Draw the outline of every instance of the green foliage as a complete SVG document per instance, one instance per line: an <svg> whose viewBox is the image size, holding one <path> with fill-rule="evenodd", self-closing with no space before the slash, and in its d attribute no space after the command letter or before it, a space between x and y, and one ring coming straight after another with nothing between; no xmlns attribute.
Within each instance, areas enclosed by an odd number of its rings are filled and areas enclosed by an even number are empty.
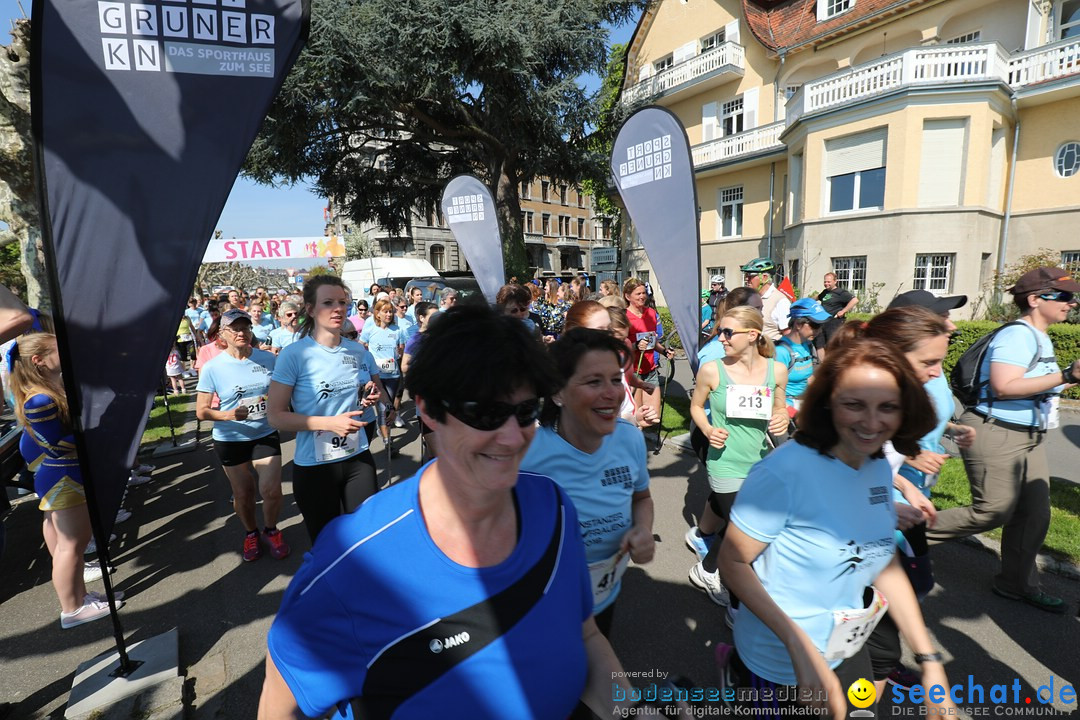
<svg viewBox="0 0 1080 720"><path fill-rule="evenodd" d="M600 159L585 143L587 128L596 124L596 104L577 81L580 74L603 72L607 58L605 23L621 24L645 3L641 0L315 0L308 43L285 82L250 153L245 172L260 182L311 180L321 194L334 200L355 223L376 222L393 234L408 232L412 210L434 211L445 183L457 173L474 173L492 190L503 240L508 275L525 276L527 268L518 194L521 182L542 175L569 182L579 182Z"/></svg>
<svg viewBox="0 0 1080 720"><path fill-rule="evenodd" d="M339 274L328 267L324 265L317 265L308 269L305 273L305 279L309 280L324 275L337 275Z"/></svg>
<svg viewBox="0 0 1080 720"><path fill-rule="evenodd" d="M619 224L622 209L608 194L610 172L607 161L610 157L615 136L625 116L625 108L618 101L625 70L626 44L615 44L610 48L605 72L598 95L598 122L595 130L588 138L588 148L600 161L591 166L591 172L581 182L583 190L593 197L598 213L616 218L616 227L613 232L615 238L621 235Z"/></svg>
<svg viewBox="0 0 1080 720"><path fill-rule="evenodd" d="M659 318L664 330L663 344L667 347L675 349L682 349L683 345L674 324L672 317L668 308L659 306L656 309Z"/></svg>
<svg viewBox="0 0 1080 720"><path fill-rule="evenodd" d="M989 299L986 303L985 319L1000 322L1005 322L1015 319L1019 314L1019 310L1012 302L1011 294L1005 293L999 302L996 298L995 289L999 287L1002 291L1014 285L1021 275L1039 267L1060 267L1062 257L1060 252L1046 248L1040 248L1033 253L1022 256L1015 262L1007 266L1001 274L996 273L983 287ZM1070 321L1077 321L1074 316ZM1077 277L1075 270L1072 276Z"/></svg>
<svg viewBox="0 0 1080 720"><path fill-rule="evenodd" d="M885 283L877 282L873 282L870 286L855 294L859 297L859 301L855 309L862 313L876 314L882 310L879 300L880 293L885 288Z"/></svg>
<svg viewBox="0 0 1080 720"><path fill-rule="evenodd" d="M8 288L18 296L23 302L27 302L27 284L21 270L20 261L20 246L18 242L13 242L0 248L0 283Z"/></svg>
<svg viewBox="0 0 1080 720"><path fill-rule="evenodd" d="M145 428L141 443L145 444L169 439L173 436L170 430L169 416L162 397L158 396L154 400L149 419ZM182 434L185 425L195 420L195 403L192 395L169 396L169 409L171 413L171 418L177 437ZM185 380L189 392L193 390L196 380Z"/></svg>
<svg viewBox="0 0 1080 720"><path fill-rule="evenodd" d="M690 406L690 399L680 394L675 393L672 387L665 400L661 422L661 430L664 437L669 437L673 435L679 435L690 431L692 427L692 422L689 410Z"/></svg>

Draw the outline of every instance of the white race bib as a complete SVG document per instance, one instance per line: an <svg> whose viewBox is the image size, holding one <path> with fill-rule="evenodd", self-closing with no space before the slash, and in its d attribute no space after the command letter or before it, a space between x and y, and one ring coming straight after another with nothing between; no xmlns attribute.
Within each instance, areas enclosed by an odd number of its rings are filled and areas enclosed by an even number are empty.
<svg viewBox="0 0 1080 720"><path fill-rule="evenodd" d="M258 396L252 396L241 398L240 405L246 407L248 411L247 417L244 419L248 421L255 420L261 420L267 417L266 395L260 395Z"/></svg>
<svg viewBox="0 0 1080 720"><path fill-rule="evenodd" d="M388 358L382 359L378 361L380 373L386 375L397 374L397 363L396 358Z"/></svg>
<svg viewBox="0 0 1080 720"><path fill-rule="evenodd" d="M869 606L865 608L833 611L834 626L827 643L824 659L830 662L851 657L858 652L887 611L888 601L877 589L871 586L874 596Z"/></svg>
<svg viewBox="0 0 1080 720"><path fill-rule="evenodd" d="M339 460L350 456L358 451L358 433L351 433L343 437L328 431L317 430L314 434L314 453L317 462L329 462Z"/></svg>
<svg viewBox="0 0 1080 720"><path fill-rule="evenodd" d="M629 554L617 554L608 558L588 564L593 593L594 608L607 600L621 579L629 563Z"/></svg>
<svg viewBox="0 0 1080 720"><path fill-rule="evenodd" d="M1040 415L1045 424L1044 429L1048 430L1058 428L1060 423L1059 414L1059 406L1060 398L1057 394L1043 400L1040 404Z"/></svg>
<svg viewBox="0 0 1080 720"><path fill-rule="evenodd" d="M767 386L739 385L728 384L726 394L726 416L730 418L738 418L764 420L769 420L772 414L773 392L771 388Z"/></svg>

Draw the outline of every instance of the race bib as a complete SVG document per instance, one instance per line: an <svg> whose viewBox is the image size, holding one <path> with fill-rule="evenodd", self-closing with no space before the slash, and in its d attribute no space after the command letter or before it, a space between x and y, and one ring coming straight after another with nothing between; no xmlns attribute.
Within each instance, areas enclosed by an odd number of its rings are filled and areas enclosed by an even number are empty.
<svg viewBox="0 0 1080 720"><path fill-rule="evenodd" d="M181 334L177 336L178 341L183 342L189 342L193 340L193 336L189 334Z"/></svg>
<svg viewBox="0 0 1080 720"><path fill-rule="evenodd" d="M1059 414L1059 404L1060 398L1057 394L1043 400L1040 404L1040 415L1044 423L1044 429L1048 430L1058 428L1060 423Z"/></svg>
<svg viewBox="0 0 1080 720"><path fill-rule="evenodd" d="M388 375L392 375L397 373L397 359L392 357L379 360L378 363L381 374Z"/></svg>
<svg viewBox="0 0 1080 720"><path fill-rule="evenodd" d="M772 390L769 386L735 385L728 384L726 395L726 416L730 418L737 418L767 420L771 419L773 400Z"/></svg>
<svg viewBox="0 0 1080 720"><path fill-rule="evenodd" d="M593 593L594 608L608 599L620 580L628 566L629 560L629 554L618 553L608 558L588 564Z"/></svg>
<svg viewBox="0 0 1080 720"><path fill-rule="evenodd" d="M248 421L255 420L261 420L267 417L266 395L260 395L258 396L252 396L241 398L240 405L246 407L248 411L247 417L244 419Z"/></svg>
<svg viewBox="0 0 1080 720"><path fill-rule="evenodd" d="M888 601L877 589L871 586L873 597L869 606L865 608L833 611L834 627L829 637L824 655L825 660L830 662L851 657L860 650L876 626L884 616L888 607Z"/></svg>
<svg viewBox="0 0 1080 720"><path fill-rule="evenodd" d="M317 430L314 434L314 453L317 462L329 462L343 459L350 456L358 451L358 433L352 433L343 437L328 431Z"/></svg>

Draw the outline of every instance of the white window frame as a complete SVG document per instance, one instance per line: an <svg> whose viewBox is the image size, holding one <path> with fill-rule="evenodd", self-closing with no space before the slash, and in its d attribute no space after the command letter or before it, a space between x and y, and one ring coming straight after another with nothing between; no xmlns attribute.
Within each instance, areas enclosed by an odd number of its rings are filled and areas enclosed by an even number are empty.
<svg viewBox="0 0 1080 720"><path fill-rule="evenodd" d="M953 268L955 264L956 257L955 253L929 253L916 255L913 278L913 290L925 290L933 294L943 294L951 291L953 276Z"/></svg>
<svg viewBox="0 0 1080 720"><path fill-rule="evenodd" d="M587 239L587 228L586 219L583 217L577 217L576 220L576 236L580 239Z"/></svg>
<svg viewBox="0 0 1080 720"><path fill-rule="evenodd" d="M705 53L718 47L726 41L726 34L724 29L719 29L721 30L712 33L700 39L701 53Z"/></svg>
<svg viewBox="0 0 1080 720"><path fill-rule="evenodd" d="M660 58L653 63L654 74L658 74L674 66L674 56L672 53Z"/></svg>
<svg viewBox="0 0 1080 720"><path fill-rule="evenodd" d="M745 128L745 109L744 98L740 95L722 104L720 124L721 137L725 137L742 132ZM730 132L729 129L729 119L730 121Z"/></svg>
<svg viewBox="0 0 1080 720"><path fill-rule="evenodd" d="M1053 161L1055 173L1059 178L1069 178L1077 175L1080 170L1080 142L1074 141L1068 141L1061 144L1055 152ZM1066 168L1065 163L1069 153L1072 153L1072 161L1070 167Z"/></svg>
<svg viewBox="0 0 1080 720"><path fill-rule="evenodd" d="M533 233L535 224L533 211L523 211L524 216L524 220L525 232L529 233Z"/></svg>
<svg viewBox="0 0 1080 720"><path fill-rule="evenodd" d="M726 266L716 266L712 267L706 267L706 273L705 284L709 286L711 277L718 275L724 276L726 281Z"/></svg>
<svg viewBox="0 0 1080 720"><path fill-rule="evenodd" d="M946 40L946 44L954 44L973 43L981 41L981 30L975 30L954 37Z"/></svg>
<svg viewBox="0 0 1080 720"><path fill-rule="evenodd" d="M883 166L879 168L870 168L852 173L846 173L826 178L825 194L824 198L826 205L826 215L842 215L884 209L884 198L881 205L861 206L862 174L886 168ZM848 175L854 175L852 208L845 210L833 210L831 206L832 193L831 189L834 178L844 177Z"/></svg>
<svg viewBox="0 0 1080 720"><path fill-rule="evenodd" d="M802 88L803 84L801 83L793 83L785 86L784 91L784 96L785 102L791 99L798 90Z"/></svg>
<svg viewBox="0 0 1080 720"><path fill-rule="evenodd" d="M521 184L521 192L520 197L521 199L530 200L531 198L531 183L525 182L523 181Z"/></svg>
<svg viewBox="0 0 1080 720"><path fill-rule="evenodd" d="M1080 274L1080 250L1064 251L1061 254L1061 266L1073 276Z"/></svg>
<svg viewBox="0 0 1080 720"><path fill-rule="evenodd" d="M1066 39L1065 31L1069 29L1075 28L1080 32L1080 20L1065 24L1061 23L1062 13L1062 8L1065 2L1072 0L1056 0L1054 6L1055 30L1056 40ZM1077 37L1076 33L1068 37Z"/></svg>
<svg viewBox="0 0 1080 720"><path fill-rule="evenodd" d="M542 222L541 229L542 235L547 236L551 235L551 213L542 213Z"/></svg>
<svg viewBox="0 0 1080 720"><path fill-rule="evenodd" d="M543 180L541 183L541 201L546 203L550 202L550 195L551 185L549 181Z"/></svg>
<svg viewBox="0 0 1080 720"><path fill-rule="evenodd" d="M831 258L833 273L836 277L838 286L852 293L865 290L866 280L867 256L848 256Z"/></svg>
<svg viewBox="0 0 1080 720"><path fill-rule="evenodd" d="M818 0L816 4L817 6L817 18L818 22L824 22L832 19L852 10L855 6L857 0Z"/></svg>
<svg viewBox="0 0 1080 720"><path fill-rule="evenodd" d="M718 189L718 216L717 235L718 239L730 239L742 237L744 213L744 190L743 185ZM729 229L726 222L729 218L731 224ZM726 211L730 211L730 216L726 217Z"/></svg>

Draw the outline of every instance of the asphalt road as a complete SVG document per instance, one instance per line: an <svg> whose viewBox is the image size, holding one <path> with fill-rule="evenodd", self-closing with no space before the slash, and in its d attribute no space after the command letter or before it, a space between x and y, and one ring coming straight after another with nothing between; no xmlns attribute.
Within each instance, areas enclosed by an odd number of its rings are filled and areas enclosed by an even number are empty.
<svg viewBox="0 0 1080 720"><path fill-rule="evenodd" d="M129 643L179 627L181 665L186 678L188 718L253 718L262 680L266 633L285 587L301 561L307 542L286 481L287 502L281 526L295 549L291 558L243 564L238 557L243 534L230 509L228 487L205 438L196 451L160 462L152 483L130 491L128 503L134 518L116 528L114 583L129 596L120 616ZM1021 683L1021 698L1053 678L1057 689L1080 682L1080 623L1076 616L1080 584L1059 576L1046 576L1046 589L1070 599L1070 614L1056 617L992 595L988 587L998 561L993 554L964 545L945 545L933 551L939 585L923 605L932 631L947 656L949 677L986 685ZM681 540L691 518L701 510L707 491L704 471L692 456L670 445L649 459L656 507L657 557L652 564L628 569L615 617L613 644L628 671L675 673L689 678L702 687L716 684L713 652L717 642L731 642L721 610L688 582L686 574L694 559ZM114 647L111 626L105 620L62 632L35 502L18 503L7 523L8 546L0 568L0 701L14 704L10 718L60 718L77 664ZM413 471L419 462L416 432L396 431L408 443L393 467L396 479ZM1075 701L1034 709L1062 715L1077 710ZM905 715L912 708L887 705L882 715ZM286 459L291 458L292 442L286 444Z"/></svg>

